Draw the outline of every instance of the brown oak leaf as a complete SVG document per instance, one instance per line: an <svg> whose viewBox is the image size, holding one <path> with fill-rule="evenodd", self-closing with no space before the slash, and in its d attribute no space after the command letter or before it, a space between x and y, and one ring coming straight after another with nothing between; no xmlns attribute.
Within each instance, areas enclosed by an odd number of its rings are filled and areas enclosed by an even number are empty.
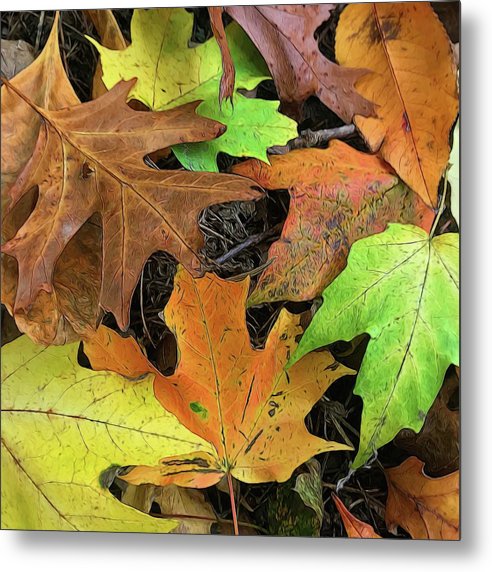
<svg viewBox="0 0 492 572"><path fill-rule="evenodd" d="M3 245L2 251L17 259L19 275L15 304L17 310L26 312L41 291L52 292L54 267L69 242L83 225L96 214L100 218L102 229L102 281L98 303L103 310L113 313L120 327L125 330L128 326L130 301L144 263L152 253L158 250L166 250L197 275L201 272L198 251L204 242L197 223L198 214L205 208L215 203L259 198L260 193L254 190L252 182L234 175L177 171L161 171L147 167L143 161L144 155L174 144L212 139L223 132L224 126L195 114L198 101L163 112L136 112L126 105L127 96L136 80L121 83L94 101L54 111L37 106L22 92L9 83L7 87L39 114L43 120L37 143L31 158L10 191L12 207L34 187L38 187L39 197L34 210L13 238Z"/></svg>
<svg viewBox="0 0 492 572"><path fill-rule="evenodd" d="M71 240L55 265L52 292L40 291L26 310L15 307L18 278L17 262L11 257L3 254L1 259L2 301L15 318L18 328L39 343L48 344L67 343L94 331L99 316L98 297L100 286L100 249L101 235L100 228L93 223L87 223ZM27 193L11 210L7 209L9 197L8 191L33 152L42 122L40 115L28 104L5 86L1 87L1 129L2 243L14 237L35 207L36 196L34 192ZM34 62L10 81L13 85L29 95L33 102L51 111L79 103L66 74L61 60L58 41L59 18L57 13L50 35L42 52Z"/></svg>

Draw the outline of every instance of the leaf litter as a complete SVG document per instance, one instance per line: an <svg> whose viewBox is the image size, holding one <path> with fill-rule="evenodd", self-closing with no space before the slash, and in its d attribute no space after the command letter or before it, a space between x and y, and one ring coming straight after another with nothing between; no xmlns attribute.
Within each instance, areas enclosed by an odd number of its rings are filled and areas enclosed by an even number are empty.
<svg viewBox="0 0 492 572"><path fill-rule="evenodd" d="M281 192L270 193L252 206L247 201L209 207L202 214L198 223L204 236L203 252L210 261L227 258L211 268L223 277L239 279L249 274L253 288L258 280L257 269L268 263L268 248L279 236L289 208L288 188ZM170 374L175 366L176 358L168 355L162 356L162 348L168 346L164 341L172 335L161 317L172 292L177 263L168 253L156 252L147 260L132 299L128 332L136 338L153 363ZM369 468L362 468L338 493L347 507L360 521L370 524L379 535L388 536L384 516L384 508L387 489L383 466L392 466L405 459L403 452L391 443L380 449L377 461ZM306 417L306 425L313 434L325 439L347 442L357 447L362 405L360 398L352 393L354 379L346 378L334 384ZM90 21L77 11L66 11L62 21L62 52L65 66L67 62L71 81L82 100L89 100L92 75L97 59L95 51L82 40L82 34L97 35ZM344 536L340 517L331 500L331 494L340 480L347 475L353 455L341 451L320 457L324 509L321 536ZM276 302L247 309L247 325L253 347L262 348L271 328L282 308L304 315L307 325L317 304L308 303ZM237 496L238 518L247 521L252 519L261 532L269 532L266 504L280 485L273 483L248 485L241 482ZM299 128L328 129L339 126L342 122L314 97L303 103ZM17 22L12 13L2 13L2 38L6 29L10 37L31 39L36 35L40 14L28 13ZM330 346L333 356L343 364L356 369L360 367L368 340L363 337L358 343L338 342ZM204 490L205 494L219 520L227 520L232 524L228 495L217 486ZM333 59L337 16L316 30L321 51ZM207 11L199 8L190 10L194 15L192 41L200 43L211 36ZM455 231L456 227L450 208L446 208L439 222L438 230ZM129 39L130 10L119 10L115 13L124 35ZM260 83L258 91L269 99L278 99L273 81ZM218 159L220 171L227 170L238 160L221 153ZM172 154L157 161L159 168L175 168L179 164ZM43 44L54 18L47 12L39 44ZM345 141L358 150L368 151L362 139L356 135ZM120 499L122 494L116 483L122 481L116 476L110 488ZM118 330L112 315L106 315L104 322ZM161 509L153 502L150 513L157 517ZM398 535L405 537L407 533L400 529Z"/></svg>

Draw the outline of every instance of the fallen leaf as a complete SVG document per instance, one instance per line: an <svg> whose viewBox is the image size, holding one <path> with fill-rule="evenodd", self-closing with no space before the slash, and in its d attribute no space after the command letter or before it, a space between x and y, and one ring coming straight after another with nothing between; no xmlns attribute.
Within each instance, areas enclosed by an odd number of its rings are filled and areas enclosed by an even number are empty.
<svg viewBox="0 0 492 572"><path fill-rule="evenodd" d="M282 311L267 340L264 351L252 349L245 319L245 305L250 279L239 282L228 282L210 274L196 280L181 266L176 274L173 293L164 311L166 324L177 338L179 360L174 374L168 377L156 374L155 395L165 409L174 414L191 431L211 444L214 452L203 454L199 453L173 458L165 457L153 466L137 467L122 479L134 484L149 483L159 485L176 484L182 486L201 488L215 484L226 474L248 483L287 480L296 467L320 452L335 450L351 450L348 446L318 438L309 433L303 420L314 404L334 381L354 372L337 363L328 351L311 354L285 374L284 366L296 344L295 339L302 331L299 317ZM140 375L153 370L133 339L114 339L118 335L106 329L107 341L85 348L94 368L117 367L119 372ZM117 352L118 360L113 359L104 348Z"/></svg>
<svg viewBox="0 0 492 572"><path fill-rule="evenodd" d="M175 533L198 534L210 534L212 524L217 523L217 518L211 505L205 498L204 494L198 490L179 487L172 485L165 487L157 487L153 485L132 485L124 482L125 487L121 496L121 502L147 514L151 513L153 503L158 504L160 511L160 515L154 518L177 518L181 523L171 532Z"/></svg>
<svg viewBox="0 0 492 572"><path fill-rule="evenodd" d="M323 518L323 505L320 488L319 475L313 481L312 474L303 472L296 477L292 476L288 481L277 486L267 498L267 509L268 531L270 535L285 537L319 537Z"/></svg>
<svg viewBox="0 0 492 572"><path fill-rule="evenodd" d="M41 118L35 110L4 85L1 88L1 167L2 213L7 205L7 190L13 184L33 153L41 124ZM28 94L33 103L49 110L56 110L69 106L76 105L79 101L69 81L62 64L58 42L58 30L59 16L57 12L49 38L42 52L34 62L12 79L12 85L24 93Z"/></svg>
<svg viewBox="0 0 492 572"><path fill-rule="evenodd" d="M109 49L118 50L126 49L127 45L124 37L114 16L112 10L107 9L103 10L84 10L89 17L97 31L102 45ZM102 68L100 59L99 59L94 73L92 85L92 98L95 99L104 94L107 90L102 79Z"/></svg>
<svg viewBox="0 0 492 572"><path fill-rule="evenodd" d="M377 157L362 153L339 141L332 141L327 149L308 149L293 151L283 156L271 156L271 166L252 160L237 165L232 172L251 178L268 190L288 188L291 198L288 215L280 239L271 246L268 255L270 263L261 275L257 284L248 301L249 305L285 300L306 301L315 298L328 286L345 267L350 247L356 240L384 230L388 222L412 223L429 230L435 215L413 192L400 182L390 167Z"/></svg>
<svg viewBox="0 0 492 572"><path fill-rule="evenodd" d="M131 26L132 44L124 50L109 50L92 41L100 53L103 66L103 79L107 87L112 87L121 79L139 78L128 96L142 102L153 110L171 109L182 104L198 100L204 100L197 108L197 114L222 122L228 128L220 137L204 144L195 142L173 147L175 154L184 167L191 170L218 171L217 153L224 152L234 156L251 156L267 161L266 149L272 145L283 144L297 136L297 127L294 121L278 112L279 102L248 98L239 93L237 89L252 90L263 80L269 78L268 70L260 55L246 35L237 24L228 26L227 35L231 56L236 64L236 88L232 102L224 101L220 105L218 96L222 70L222 57L216 41L212 39L194 48L189 48L188 43L192 30L193 16L181 8L167 9L135 10Z"/></svg>
<svg viewBox="0 0 492 572"><path fill-rule="evenodd" d="M390 532L396 532L397 527L401 526L415 539L448 540L459 540L460 536L459 525L459 472L457 471L447 476L439 478L429 478L423 471L423 463L414 456L405 461L399 466L385 471L388 488L385 519Z"/></svg>
<svg viewBox="0 0 492 572"><path fill-rule="evenodd" d="M451 195L450 199L451 203L451 211L458 225L460 222L459 218L460 214L460 132L459 121L458 119L453 134L453 143L449 161L448 179L451 189Z"/></svg>
<svg viewBox="0 0 492 572"><path fill-rule="evenodd" d="M294 490L299 496L305 505L313 510L318 519L318 536L323 520L324 506L322 494L321 467L319 462L315 459L311 459L305 463L308 471L300 474L296 477Z"/></svg>
<svg viewBox="0 0 492 572"><path fill-rule="evenodd" d="M61 344L70 342L94 331L99 315L98 297L100 286L100 255L101 231L92 223L90 228L85 226L76 234L60 257L55 267L52 292L41 291L33 299L28 307L20 308L15 305L18 280L17 262L12 257L1 254L2 302L14 317L20 330L39 343L46 344ZM12 210L8 209L9 188L33 151L41 123L40 116L20 98L2 85L2 243L14 237L34 209L36 196L31 192L17 203ZM52 30L46 45L36 61L13 79L12 84L30 94L34 102L49 109L58 109L78 103L78 99L73 91L62 65L58 43L58 16L56 16Z"/></svg>
<svg viewBox="0 0 492 572"><path fill-rule="evenodd" d="M110 466L152 463L158 453L179 454L192 450L210 450L209 445L181 425L174 416L164 411L154 396L152 375L131 382L116 373L91 371L77 364L78 344L43 348L23 336L2 348L1 408L2 468L2 528L17 529L142 532L171 532L181 523L179 519L155 519L117 501L103 483L103 474Z"/></svg>
<svg viewBox="0 0 492 572"><path fill-rule="evenodd" d="M401 429L408 428L418 432L422 428L425 417L438 393L449 365L459 363L459 238L457 233L449 233L431 238L424 230L410 225L390 224L385 232L358 241L352 246L346 268L323 293L323 303L308 327L288 365L293 364L311 351L339 340L349 341L361 333L367 333L371 337L361 365L354 391L363 401L359 449L352 468L359 468L382 446L391 441Z"/></svg>
<svg viewBox="0 0 492 572"><path fill-rule="evenodd" d="M1 49L1 74L9 79L10 79L27 67L34 61L34 51L32 46L28 43L22 40L7 40L2 38Z"/></svg>
<svg viewBox="0 0 492 572"><path fill-rule="evenodd" d="M350 69L339 66L324 57L319 50L315 32L331 15L335 4L311 4L313 5L257 6L226 6L225 11L241 25L263 56L273 77L280 99L293 115L297 115L301 104L311 96L315 95L326 105L349 124L355 114L369 116L374 113L373 103L360 95L354 87L355 82L365 74L365 70Z"/></svg>
<svg viewBox="0 0 492 572"><path fill-rule="evenodd" d="M2 246L2 251L17 259L19 276L15 305L18 310L27 310L41 291L52 292L54 266L70 240L87 220L96 214L101 217L103 233L102 258L102 281L99 302L102 309L113 313L121 329L128 327L130 301L144 263L154 251L167 250L195 274L199 272L200 260L197 253L204 242L196 220L201 210L215 203L256 198L260 196L246 179L231 175L152 170L143 163L143 155L181 141L197 140L214 137L222 131L222 125L194 114L196 103L157 113L134 111L124 103L135 81L121 83L96 100L59 111L50 111L35 105L21 92L17 92L44 120L32 158L10 191L13 206L36 184L39 189L39 197L33 212L14 237Z"/></svg>
<svg viewBox="0 0 492 572"><path fill-rule="evenodd" d="M449 401L458 390L459 386L459 377L454 366L448 370L442 387L427 415L422 429L416 434L412 431L407 429L400 432L395 439L395 445L409 453L416 456L424 462L426 471L434 476L442 476L459 469L460 419L459 411L451 410L449 406Z"/></svg>
<svg viewBox="0 0 492 572"><path fill-rule="evenodd" d="M377 534L372 526L356 518L345 506L338 496L332 493L332 498L341 516L348 538L354 538L378 539L383 538Z"/></svg>
<svg viewBox="0 0 492 572"><path fill-rule="evenodd" d="M336 58L342 66L367 68L373 72L360 79L356 86L359 93L376 104L377 117L355 117L355 123L371 149L378 152L397 172L400 177L430 206L437 207L438 185L449 158L448 136L458 111L458 99L456 85L456 69L449 40L444 28L428 2L392 2L388 3L359 3L347 6L341 15L336 32Z"/></svg>

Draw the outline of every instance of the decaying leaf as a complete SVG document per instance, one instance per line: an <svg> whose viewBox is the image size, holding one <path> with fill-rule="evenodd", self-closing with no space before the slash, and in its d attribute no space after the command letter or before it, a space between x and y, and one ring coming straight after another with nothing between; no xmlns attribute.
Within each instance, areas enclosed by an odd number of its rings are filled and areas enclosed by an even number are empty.
<svg viewBox="0 0 492 572"><path fill-rule="evenodd" d="M345 506L338 496L333 493L332 498L340 514L346 531L349 538L355 538L378 539L383 538L377 534L372 526L357 519Z"/></svg>
<svg viewBox="0 0 492 572"><path fill-rule="evenodd" d="M176 455L197 450L210 451L209 445L184 427L158 403L154 396L152 376L129 380L115 373L91 371L77 364L78 344L47 348L35 345L27 337L23 336L2 348L2 383L1 387L2 491L2 528L60 530L167 532L174 530L180 523L179 519L155 519L117 501L103 484L102 473L114 465L148 464L164 453Z"/></svg>
<svg viewBox="0 0 492 572"><path fill-rule="evenodd" d="M303 472L276 487L268 499L266 507L269 533L276 536L309 537L319 537L323 518L323 506L321 486L319 474L315 475L312 466L309 473Z"/></svg>
<svg viewBox="0 0 492 572"><path fill-rule="evenodd" d="M355 122L371 149L378 152L397 172L400 177L432 207L437 207L438 185L449 158L448 136L458 111L458 100L456 84L456 67L446 31L428 2L390 2L386 3L359 3L347 6L341 15L336 34L336 58L342 66L367 68L372 71L357 82L357 92L376 104L377 117L356 117Z"/></svg>
<svg viewBox="0 0 492 572"><path fill-rule="evenodd" d="M54 266L72 237L95 213L101 217L103 234L102 253L102 283L98 302L103 309L113 313L121 329L128 327L130 299L145 261L156 250L166 250L183 263L191 272L198 273L200 261L197 253L203 241L196 221L200 211L212 204L234 200L254 199L260 196L246 179L232 175L161 171L146 166L143 162L143 155L179 142L211 138L221 133L223 127L214 121L199 117L194 112L197 104L189 104L164 112L136 112L125 104L127 97L135 81L121 83L96 100L57 111L51 111L33 104L26 95L19 91L13 93L27 103L43 118L42 128L31 159L10 191L13 206L34 186L38 185L39 197L32 213L14 237L1 247L3 252L17 259L19 274L15 303L16 310L27 310L41 291L52 292Z"/></svg>
<svg viewBox="0 0 492 572"><path fill-rule="evenodd" d="M371 337L364 356L354 391L364 401L361 425L359 450L353 464L354 469L360 467L382 446L392 440L401 429L408 428L418 432L422 428L425 417L438 393L449 365L459 363L459 238L457 233L449 233L431 238L424 230L410 225L390 224L386 231L358 241L352 246L347 267L323 293L323 304L308 327L289 363L291 365L314 349L342 340L348 341L364 332Z"/></svg>
<svg viewBox="0 0 492 572"><path fill-rule="evenodd" d="M449 403L458 391L459 385L459 378L456 367L452 366L448 371L442 387L427 415L422 429L416 434L408 429L401 431L395 439L395 444L409 453L416 456L424 462L426 472L435 476L442 476L459 469L459 454L460 412L449 408Z"/></svg>
<svg viewBox="0 0 492 572"><path fill-rule="evenodd" d="M312 4L308 5L228 6L224 10L241 25L263 56L274 79L280 99L285 106L293 115L297 115L301 104L309 97L315 95L347 123L351 122L354 115L370 116L375 112L371 101L361 96L354 87L355 82L364 75L365 70L350 69L336 65L320 53L315 35L316 30L331 16L334 4Z"/></svg>
<svg viewBox="0 0 492 572"><path fill-rule="evenodd" d="M125 489L120 497L122 502L147 514L151 513L153 503L157 504L160 510L159 518L174 518L181 523L171 532L176 533L199 534L210 534L212 526L217 520L214 510L201 491L170 485L166 487L157 487L153 485L132 485L125 482Z"/></svg>
<svg viewBox="0 0 492 572"><path fill-rule="evenodd" d="M181 8L167 9L135 10L132 20L132 44L124 50L109 50L92 41L100 53L103 66L103 79L107 87L113 87L120 79L128 80L135 77L139 79L128 96L137 99L153 110L171 109L188 102L203 100L197 108L199 114L221 122L228 128L220 137L206 143L197 142L174 146L173 150L184 167L193 170L218 171L216 158L220 151L235 156L249 156L267 161L266 150L272 145L283 144L297 135L297 127L294 121L278 112L279 102L247 98L239 93L237 89L252 90L262 81L269 78L268 70L261 56L242 29L236 24L227 27L227 34L230 51L236 65L236 87L232 101L218 101L222 70L222 59L218 45L213 38L201 45L189 49L188 43L192 30L193 16Z"/></svg>
<svg viewBox="0 0 492 572"><path fill-rule="evenodd" d="M308 149L293 151L283 156L271 156L271 166L252 160L237 165L233 171L251 178L268 190L288 188L291 198L288 215L280 239L271 246L267 257L271 262L261 275L257 285L247 302L251 305L282 300L303 301L312 299L319 295L345 267L349 249L356 240L384 230L389 222L411 223L429 230L435 214L413 192L400 182L390 167L377 157L362 153L340 141L332 141L327 149Z"/></svg>
<svg viewBox="0 0 492 572"><path fill-rule="evenodd" d="M85 10L95 27L99 36L102 45L107 48L115 50L121 50L126 48L127 44L116 20L111 10L107 9L101 10L93 10ZM92 98L95 99L104 94L107 90L102 79L102 66L99 58L94 75L92 85Z"/></svg>
<svg viewBox="0 0 492 572"><path fill-rule="evenodd" d="M32 300L28 307L17 307L15 303L18 280L17 262L12 257L1 254L2 301L14 317L20 330L39 343L48 344L67 343L94 331L100 313L99 308L101 232L99 226L88 222L71 240L55 265L52 292L41 291ZM36 198L35 194L29 193L18 202L12 210L7 209L9 195L8 190L33 151L41 122L39 114L6 87L2 85L2 243L14 237L34 209ZM78 103L78 99L73 91L62 65L58 43L58 16L57 16L45 48L35 62L11 81L13 85L29 93L34 102L48 109L58 109Z"/></svg>
<svg viewBox="0 0 492 572"><path fill-rule="evenodd" d="M315 459L311 459L305 463L308 471L300 474L296 477L294 491L298 493L305 505L313 510L318 519L319 530L323 521L323 516L324 508L322 494L321 467L319 462Z"/></svg>
<svg viewBox="0 0 492 572"><path fill-rule="evenodd" d="M38 113L23 100L18 97L3 84L1 92L1 169L2 210L4 214L8 198L5 192L16 180L20 172L31 156L35 147L42 120ZM58 41L58 27L59 17L57 13L49 38L42 52L34 62L12 79L12 84L24 93L28 94L33 103L49 110L57 110L68 106L77 105L79 101L68 79L61 59Z"/></svg>
<svg viewBox="0 0 492 572"><path fill-rule="evenodd" d="M351 449L348 446L318 438L309 433L303 421L314 404L335 380L353 371L336 362L328 351L312 353L286 373L283 367L296 346L295 338L301 333L300 318L283 310L269 336L264 350L254 350L251 345L245 319L245 305L250 279L239 282L228 282L210 274L196 280L181 266L176 275L173 293L165 309L165 322L177 338L179 360L174 374L168 377L156 374L155 393L164 408L177 416L188 429L211 444L214 452L164 458L153 466L137 467L122 478L133 484L152 483L159 485L173 484L202 488L216 484L226 473L244 482L286 481L294 469L313 456L323 451ZM153 370L133 339L113 340L118 335L107 330L107 343L85 347L93 368L111 367L122 373L130 371L136 376ZM108 353L108 349L119 353L116 362Z"/></svg>
<svg viewBox="0 0 492 572"><path fill-rule="evenodd" d="M459 472L457 471L447 476L439 478L429 478L423 471L423 464L417 457L411 457L405 461L398 467L385 470L388 487L388 495L385 518L389 530L394 532L399 525L403 528L415 539L454 540L459 540L460 536L459 525Z"/></svg>
<svg viewBox="0 0 492 572"><path fill-rule="evenodd" d="M34 61L34 51L32 46L28 43L22 40L7 40L2 38L1 47L1 74L9 79L10 79L27 67Z"/></svg>

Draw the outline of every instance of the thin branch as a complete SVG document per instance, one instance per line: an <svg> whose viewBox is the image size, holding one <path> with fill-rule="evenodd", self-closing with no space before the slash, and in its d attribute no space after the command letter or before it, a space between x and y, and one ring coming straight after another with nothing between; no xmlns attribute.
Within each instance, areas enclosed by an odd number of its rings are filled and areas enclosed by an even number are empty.
<svg viewBox="0 0 492 572"><path fill-rule="evenodd" d="M330 129L325 129L317 131L313 131L309 129L302 131L300 135L283 146L273 146L268 149L268 153L274 155L282 155L296 149L315 147L325 144L333 139L343 139L352 136L356 130L355 125L350 124Z"/></svg>

